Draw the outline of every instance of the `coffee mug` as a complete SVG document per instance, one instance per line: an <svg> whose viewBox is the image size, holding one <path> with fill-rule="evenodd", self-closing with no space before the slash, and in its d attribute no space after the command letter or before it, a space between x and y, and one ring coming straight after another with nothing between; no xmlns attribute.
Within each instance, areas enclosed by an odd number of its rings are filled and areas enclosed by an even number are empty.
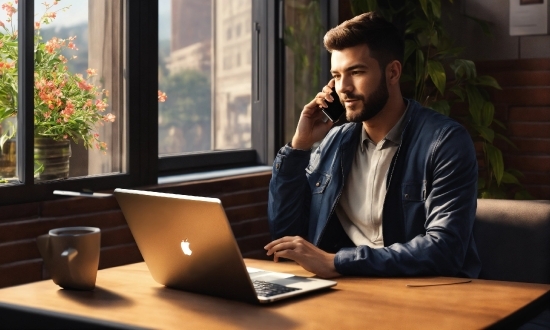
<svg viewBox="0 0 550 330"><path fill-rule="evenodd" d="M48 234L42 235L37 238L37 243L39 251L51 276L54 283L65 289L82 290L91 290L95 288L96 277L99 263L100 247L100 229L93 227L65 227L50 230Z"/></svg>

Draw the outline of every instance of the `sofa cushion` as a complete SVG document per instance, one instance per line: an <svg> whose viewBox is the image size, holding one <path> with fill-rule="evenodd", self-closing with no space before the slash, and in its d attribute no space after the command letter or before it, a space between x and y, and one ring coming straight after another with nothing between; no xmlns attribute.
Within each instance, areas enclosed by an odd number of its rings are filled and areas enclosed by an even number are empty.
<svg viewBox="0 0 550 330"><path fill-rule="evenodd" d="M546 200L510 200L478 199L478 203L473 233L482 265L480 278L485 279L515 281L539 283L550 283L550 201Z"/></svg>

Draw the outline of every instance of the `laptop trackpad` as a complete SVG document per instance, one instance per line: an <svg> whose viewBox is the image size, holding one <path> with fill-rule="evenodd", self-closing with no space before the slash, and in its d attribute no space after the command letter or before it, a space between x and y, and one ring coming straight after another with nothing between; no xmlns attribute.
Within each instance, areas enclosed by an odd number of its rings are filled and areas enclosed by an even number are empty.
<svg viewBox="0 0 550 330"><path fill-rule="evenodd" d="M304 277L293 276L293 277L284 278L282 279L271 280L268 282L274 283L285 286L287 286L295 284L302 284L310 282L312 280Z"/></svg>

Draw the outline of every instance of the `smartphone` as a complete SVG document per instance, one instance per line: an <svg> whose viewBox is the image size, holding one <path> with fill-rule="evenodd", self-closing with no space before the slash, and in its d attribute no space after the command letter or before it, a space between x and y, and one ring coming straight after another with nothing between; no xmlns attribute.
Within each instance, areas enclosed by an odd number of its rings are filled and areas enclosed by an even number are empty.
<svg viewBox="0 0 550 330"><path fill-rule="evenodd" d="M344 112L345 112L345 108L340 101L340 100L333 86L331 94L334 100L333 102L329 102L325 100L328 106L327 108L322 108L322 110L327 117L333 122L336 123Z"/></svg>

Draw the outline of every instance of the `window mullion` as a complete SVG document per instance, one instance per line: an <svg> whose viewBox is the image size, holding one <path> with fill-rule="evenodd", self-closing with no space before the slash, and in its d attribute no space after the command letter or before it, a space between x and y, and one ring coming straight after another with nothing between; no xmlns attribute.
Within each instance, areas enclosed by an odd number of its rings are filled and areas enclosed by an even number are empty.
<svg viewBox="0 0 550 330"><path fill-rule="evenodd" d="M21 182L27 185L33 185L34 159L33 155L34 143L34 122L33 118L34 114L34 1L19 1L18 24L18 35L19 41L18 45L19 49L18 54L19 71L18 88L18 112L17 129L18 133L17 152L17 174Z"/></svg>

